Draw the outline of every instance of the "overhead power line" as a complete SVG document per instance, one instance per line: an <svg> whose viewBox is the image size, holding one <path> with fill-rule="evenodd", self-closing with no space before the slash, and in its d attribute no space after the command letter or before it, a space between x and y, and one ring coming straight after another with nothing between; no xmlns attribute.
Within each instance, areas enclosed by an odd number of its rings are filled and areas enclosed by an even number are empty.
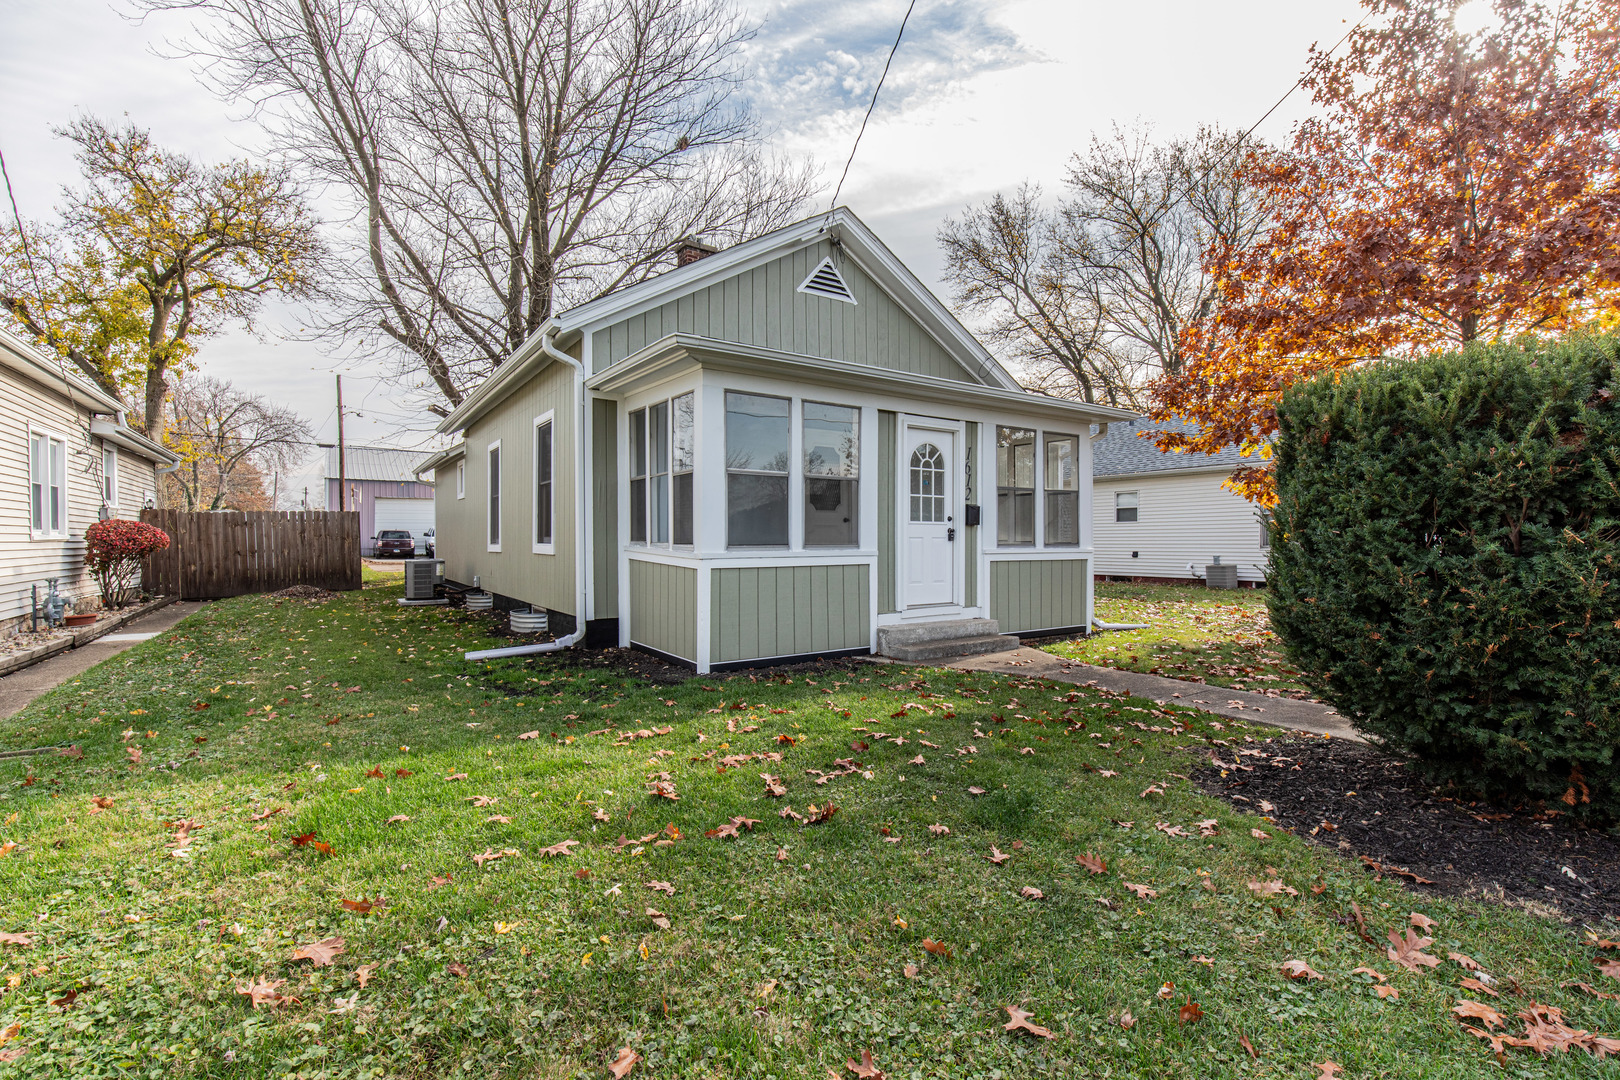
<svg viewBox="0 0 1620 1080"><path fill-rule="evenodd" d="M838 198L875 106L910 16L915 6L916 0L911 0L901 22L895 41L892 45L860 127L858 131L829 207L829 216L836 207Z"/></svg>

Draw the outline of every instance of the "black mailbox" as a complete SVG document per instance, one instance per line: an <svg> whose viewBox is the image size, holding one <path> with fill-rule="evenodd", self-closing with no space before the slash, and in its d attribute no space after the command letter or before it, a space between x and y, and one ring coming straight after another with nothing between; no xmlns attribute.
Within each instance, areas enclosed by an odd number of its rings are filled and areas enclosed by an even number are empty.
<svg viewBox="0 0 1620 1080"><path fill-rule="evenodd" d="M971 527L979 526L981 523L981 509L980 505L974 504L968 504L964 506L964 527Z"/></svg>

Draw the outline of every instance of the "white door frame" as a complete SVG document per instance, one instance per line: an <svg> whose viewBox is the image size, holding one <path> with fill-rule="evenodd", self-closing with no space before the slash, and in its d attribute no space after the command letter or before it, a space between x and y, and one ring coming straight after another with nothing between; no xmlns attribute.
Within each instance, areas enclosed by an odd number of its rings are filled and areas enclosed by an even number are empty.
<svg viewBox="0 0 1620 1080"><path fill-rule="evenodd" d="M964 452L966 440L965 422L911 414L902 414L898 417L896 447L896 506L895 561L896 605L901 620L929 620L958 618L962 615L965 583L964 544L961 538L962 525L954 520L962 511L964 496ZM906 450L908 431L913 429L950 434L953 450L947 471L948 515L951 527L958 529L958 538L952 545L952 596L949 603L912 607L907 605L905 596L906 568L906 530L909 525L909 456Z"/></svg>

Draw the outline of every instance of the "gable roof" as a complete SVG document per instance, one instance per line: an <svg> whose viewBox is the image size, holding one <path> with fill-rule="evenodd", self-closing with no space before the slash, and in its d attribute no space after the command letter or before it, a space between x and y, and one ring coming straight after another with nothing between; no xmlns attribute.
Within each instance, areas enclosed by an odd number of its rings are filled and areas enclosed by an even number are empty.
<svg viewBox="0 0 1620 1080"><path fill-rule="evenodd" d="M39 350L21 337L4 327L0 327L0 366L8 367L51 389L77 402L89 411L121 415L127 408L122 402Z"/></svg>
<svg viewBox="0 0 1620 1080"><path fill-rule="evenodd" d="M423 458L423 451L402 449L350 445L345 447L346 468L344 474L347 480L362 481L367 480L417 482L415 465ZM331 447L325 451L325 478L334 480L339 476L337 448Z"/></svg>
<svg viewBox="0 0 1620 1080"><path fill-rule="evenodd" d="M1177 420L1155 421L1144 419L1111 422L1108 434L1092 444L1093 472L1094 477L1130 476L1193 471L1228 471L1250 462L1233 446L1213 455L1159 451L1153 436L1156 432L1197 433L1197 425Z"/></svg>

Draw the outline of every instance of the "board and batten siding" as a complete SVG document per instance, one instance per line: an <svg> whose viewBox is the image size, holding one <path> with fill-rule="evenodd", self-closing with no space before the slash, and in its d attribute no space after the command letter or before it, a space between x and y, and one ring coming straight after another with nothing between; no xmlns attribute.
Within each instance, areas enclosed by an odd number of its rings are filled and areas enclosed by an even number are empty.
<svg viewBox="0 0 1620 1080"><path fill-rule="evenodd" d="M90 412L81 404L77 409L56 389L41 384L9 366L0 365L0 636L28 626L33 584L44 597L48 578L58 579L57 590L81 611L99 607L99 591L84 568L85 530L98 519L101 497L103 440L88 436ZM31 425L65 439L68 536L37 539L31 538L29 507L29 432ZM114 516L137 519L145 492L157 490L154 462L118 447L118 502Z"/></svg>
<svg viewBox="0 0 1620 1080"><path fill-rule="evenodd" d="M617 429L619 404L612 399L598 398L592 401L592 560L592 617L599 619L617 619L619 586L618 555L620 544L618 529L618 504Z"/></svg>
<svg viewBox="0 0 1620 1080"><path fill-rule="evenodd" d="M963 525L962 532L964 547L964 605L968 607L978 607L978 575L981 526L969 526ZM964 495L964 504L976 504L980 502L979 492L982 484L980 463L977 459L980 425L975 421L966 424L966 452L969 456L969 463L972 467L968 472Z"/></svg>
<svg viewBox="0 0 1620 1080"><path fill-rule="evenodd" d="M838 269L858 304L797 291L798 287L833 250L829 241L822 241L703 288L593 333L592 368L598 372L668 335L683 333L781 351L963 381L980 383L848 257L838 261Z"/></svg>
<svg viewBox="0 0 1620 1080"><path fill-rule="evenodd" d="M891 411L879 411L878 416L878 435L879 449L878 474L878 610L881 615L898 612L896 577L897 553L897 446L898 414Z"/></svg>
<svg viewBox="0 0 1620 1080"><path fill-rule="evenodd" d="M1016 633L1084 626L1088 624L1087 599L1088 566L1085 558L1075 559L1041 559L991 560L990 565L990 616L998 621L1001 633Z"/></svg>
<svg viewBox="0 0 1620 1080"><path fill-rule="evenodd" d="M697 569L691 566L649 561L632 558L629 563L630 615L630 638L632 642L671 656L695 663L697 658L696 594Z"/></svg>
<svg viewBox="0 0 1620 1080"><path fill-rule="evenodd" d="M1214 471L1117 479L1105 477L1094 478L1093 545L1097 576L1134 576L1191 579L1203 576L1204 568L1220 555L1222 564L1236 564L1240 581L1263 582L1270 552L1261 546L1262 529L1256 506L1221 486L1230 473ZM1115 495L1120 492L1137 492L1138 501L1137 522L1115 522Z"/></svg>
<svg viewBox="0 0 1620 1080"><path fill-rule="evenodd" d="M711 629L711 664L870 648L870 566L863 564L718 568L711 571L710 625Z"/></svg>
<svg viewBox="0 0 1620 1080"><path fill-rule="evenodd" d="M543 368L465 429L466 500L454 500L454 475L449 476L449 500L439 506L454 506L455 528L449 528L450 516L440 514L447 577L466 584L477 574L482 589L557 612L576 615L575 565L576 453L577 403L573 369L555 361ZM533 552L535 418L549 411L553 412L553 555ZM488 446L497 440L501 441L501 551L487 551L489 477Z"/></svg>

